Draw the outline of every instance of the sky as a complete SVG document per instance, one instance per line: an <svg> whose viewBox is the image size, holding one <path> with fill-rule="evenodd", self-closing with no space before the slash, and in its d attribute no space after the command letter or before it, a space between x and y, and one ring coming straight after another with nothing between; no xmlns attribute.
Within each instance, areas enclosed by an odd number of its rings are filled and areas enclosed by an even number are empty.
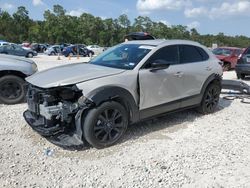
<svg viewBox="0 0 250 188"><path fill-rule="evenodd" d="M184 25L190 28L196 28L199 33L204 34L217 34L222 31L224 34L233 36L238 35L244 35L250 37L250 0L0 0L0 8L11 13L15 12L18 6L25 6L29 12L30 17L35 20L43 20L43 14L45 10L52 9L54 4L59 4L64 7L69 15L78 16L85 12L103 18L117 18L122 14L127 14L132 23L137 16L147 16L151 18L151 20L164 23L170 26L173 25Z"/></svg>

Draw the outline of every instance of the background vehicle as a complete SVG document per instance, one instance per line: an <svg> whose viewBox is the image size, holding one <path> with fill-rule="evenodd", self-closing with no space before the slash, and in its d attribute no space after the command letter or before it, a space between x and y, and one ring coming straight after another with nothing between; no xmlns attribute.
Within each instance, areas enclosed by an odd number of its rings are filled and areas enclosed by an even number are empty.
<svg viewBox="0 0 250 188"><path fill-rule="evenodd" d="M143 32L134 32L132 33L127 34L129 35L124 36L124 40L129 40L127 41L134 40L154 40L155 38L151 35L149 33Z"/></svg>
<svg viewBox="0 0 250 188"><path fill-rule="evenodd" d="M66 57L76 55L78 54L84 56L91 56L95 54L92 50L87 49L84 45L72 45L70 46L69 46L63 49L62 54Z"/></svg>
<svg viewBox="0 0 250 188"><path fill-rule="evenodd" d="M0 103L9 104L14 104L18 103L23 102L24 99L26 95L26 92L24 86L25 82L25 78L33 74L37 71L37 67L35 63L31 60L14 56L0 54Z"/></svg>
<svg viewBox="0 0 250 188"><path fill-rule="evenodd" d="M8 45L0 46L0 53L5 54L20 56L22 56L32 58L33 56L37 56L37 52L33 51L34 50L25 49L18 45L14 44L10 44Z"/></svg>
<svg viewBox="0 0 250 188"><path fill-rule="evenodd" d="M88 64L77 64L59 67L44 71L36 74L26 79L30 84L28 94L28 110L24 112L24 117L30 126L44 136L49 136L62 133L65 129L72 132L68 135L73 135L71 138L77 143L81 142L83 138L94 147L101 148L110 146L117 142L125 132L128 125L150 117L172 111L189 108L197 108L201 113L206 114L214 112L217 106L221 89L221 82L222 68L217 58L203 46L195 42L179 40L146 40L142 41L131 41L120 44L107 50L95 58Z"/></svg>
<svg viewBox="0 0 250 188"><path fill-rule="evenodd" d="M71 44L66 43L63 43L59 44L59 45L61 49L62 52L63 50L63 49L67 47L73 45Z"/></svg>
<svg viewBox="0 0 250 188"><path fill-rule="evenodd" d="M104 48L97 45L90 45L86 47L87 49L93 51L95 55L96 54L97 55L103 52L104 50Z"/></svg>
<svg viewBox="0 0 250 188"><path fill-rule="evenodd" d="M37 52L38 53L44 53L48 46L44 44L40 44L34 43L31 45L31 48L32 50Z"/></svg>
<svg viewBox="0 0 250 188"><path fill-rule="evenodd" d="M8 45L9 43L5 41L0 41L0 46Z"/></svg>
<svg viewBox="0 0 250 188"><path fill-rule="evenodd" d="M44 53L48 55L55 55L59 53L60 54L61 53L61 49L59 45L54 45L52 46L47 48L45 52Z"/></svg>
<svg viewBox="0 0 250 188"><path fill-rule="evenodd" d="M229 47L220 47L213 50L211 51L215 54L217 58L223 62L223 68L226 72L227 71L231 69L234 69L237 63L238 58L241 53L242 53L242 49L241 48Z"/></svg>
<svg viewBox="0 0 250 188"><path fill-rule="evenodd" d="M238 80L239 78L244 79L246 75L247 76L250 75L250 47L248 47L240 56L239 58L236 66L235 69L237 76Z"/></svg>

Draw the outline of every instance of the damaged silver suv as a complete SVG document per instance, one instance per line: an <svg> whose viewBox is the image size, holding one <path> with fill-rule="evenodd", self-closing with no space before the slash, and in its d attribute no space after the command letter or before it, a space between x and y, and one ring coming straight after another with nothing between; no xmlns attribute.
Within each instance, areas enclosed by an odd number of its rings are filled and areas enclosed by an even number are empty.
<svg viewBox="0 0 250 188"><path fill-rule="evenodd" d="M82 63L58 67L40 72L26 79L30 83L27 96L28 110L24 112L24 116L29 125L38 132L45 136L51 136L66 133L73 139L69 141L73 144L80 144L86 141L91 145L97 148L102 148L110 146L116 143L126 131L128 125L153 116L177 110L189 108L197 108L201 113L206 114L214 112L218 103L221 90L221 83L222 69L218 59L205 47L195 42L180 40L145 40L141 41L131 41L120 44L109 49L86 64Z"/></svg>

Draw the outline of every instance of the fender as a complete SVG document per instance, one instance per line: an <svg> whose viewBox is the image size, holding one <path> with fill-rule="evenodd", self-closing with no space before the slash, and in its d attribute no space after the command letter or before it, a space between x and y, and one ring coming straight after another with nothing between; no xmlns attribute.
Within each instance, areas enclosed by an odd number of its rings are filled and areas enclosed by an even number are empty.
<svg viewBox="0 0 250 188"><path fill-rule="evenodd" d="M125 107L130 112L129 117L130 115L130 122L133 123L139 121L139 109L137 104L136 103L134 98L131 93L127 90L121 87L115 86L106 86L98 88L90 93L87 97L90 100L97 106L101 104L101 103L105 101L112 100L122 103Z"/></svg>
<svg viewBox="0 0 250 188"><path fill-rule="evenodd" d="M207 87L208 87L208 85L214 81L218 81L218 82L220 85L221 88L222 86L221 82L222 84L222 77L218 74L211 74L204 83L202 87L201 93L199 93L203 96Z"/></svg>

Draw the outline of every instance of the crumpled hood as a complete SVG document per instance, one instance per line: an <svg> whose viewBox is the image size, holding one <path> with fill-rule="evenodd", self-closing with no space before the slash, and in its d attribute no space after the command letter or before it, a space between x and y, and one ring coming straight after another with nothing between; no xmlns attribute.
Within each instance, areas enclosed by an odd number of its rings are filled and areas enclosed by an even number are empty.
<svg viewBox="0 0 250 188"><path fill-rule="evenodd" d="M118 69L95 65L91 64L79 63L77 63L73 64L62 66L57 67L39 72L25 79L27 81L33 85L43 88L48 88L53 87L64 86L86 81L99 78L113 75L121 73L125 71L125 70Z"/></svg>

